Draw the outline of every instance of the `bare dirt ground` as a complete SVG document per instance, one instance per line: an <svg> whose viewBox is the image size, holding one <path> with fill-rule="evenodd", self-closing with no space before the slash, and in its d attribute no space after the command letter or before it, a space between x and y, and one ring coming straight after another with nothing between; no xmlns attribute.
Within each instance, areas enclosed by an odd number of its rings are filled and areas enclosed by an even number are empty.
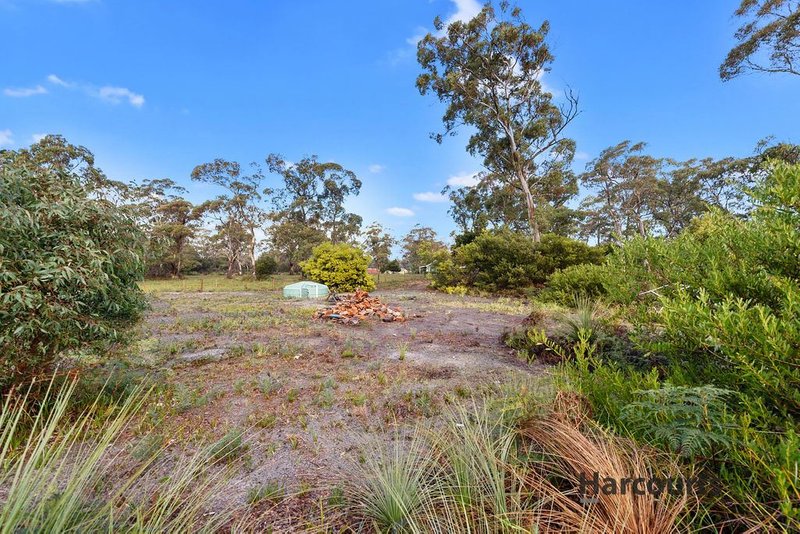
<svg viewBox="0 0 800 534"><path fill-rule="evenodd" d="M151 293L151 309L142 325L136 354L138 365L160 371L169 386L150 407L154 430L177 447L187 443L211 443L233 429L245 430L248 448L245 459L218 505L245 502L249 490L275 482L285 487L288 497L266 511L264 522L277 531L299 530L313 523L318 504L336 494L337 481L347 466L360 461L382 444L401 437L420 420L434 420L451 403L465 400L497 387L515 376L543 373L545 368L520 362L501 342L501 333L519 325L529 311L522 301L442 295L418 286L372 293L393 307L400 308L409 316L407 322L383 323L376 320L349 326L311 319L320 302L282 299L277 291Z"/></svg>

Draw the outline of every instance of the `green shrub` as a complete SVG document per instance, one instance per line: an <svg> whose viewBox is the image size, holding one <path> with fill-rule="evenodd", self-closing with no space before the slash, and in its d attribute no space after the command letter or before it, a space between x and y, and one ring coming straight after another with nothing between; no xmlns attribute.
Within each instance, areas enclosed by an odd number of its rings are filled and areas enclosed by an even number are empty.
<svg viewBox="0 0 800 534"><path fill-rule="evenodd" d="M566 365L567 384L587 397L596 419L614 429L683 456L698 457L703 467L722 480L729 498L705 501L713 518L779 531L782 525L800 526L800 450L798 446L800 407L800 227L800 167L777 163L768 177L749 192L756 207L746 220L716 211L695 219L688 229L673 239L635 238L612 251L601 273L572 269L555 276L547 293L559 296L588 287L597 275L606 301L626 304L638 300L640 313L629 315L639 348L659 357L665 365L653 369L648 376L628 366L606 363L603 358ZM716 394L725 390L736 391L736 395ZM641 382L651 375L650 386ZM659 378L674 385L664 387Z"/></svg>
<svg viewBox="0 0 800 534"><path fill-rule="evenodd" d="M383 272L391 272L396 273L401 271L401 266L398 260L394 259L386 263L384 267Z"/></svg>
<svg viewBox="0 0 800 534"><path fill-rule="evenodd" d="M483 232L469 243L456 248L451 260L440 263L434 276L435 287L466 286L494 292L516 290L545 282L556 270L579 264L600 262L603 257L603 251L579 241L552 234L544 235L540 243L532 243L530 236L505 229Z"/></svg>
<svg viewBox="0 0 800 534"><path fill-rule="evenodd" d="M352 291L359 288L369 291L375 288L374 279L366 272L371 258L360 249L344 244L335 245L331 243L325 243L314 248L311 258L301 264L304 275L313 281L327 285L332 291Z"/></svg>
<svg viewBox="0 0 800 534"><path fill-rule="evenodd" d="M608 268L604 265L582 264L568 267L553 274L548 281L545 289L540 293L539 297L545 300L549 300L564 304L568 304L577 296L592 298L604 297L608 292L606 286L608 282Z"/></svg>
<svg viewBox="0 0 800 534"><path fill-rule="evenodd" d="M277 271L277 262L275 258L268 254L261 254L257 259L255 265L255 275L256 279L261 280L267 279Z"/></svg>
<svg viewBox="0 0 800 534"><path fill-rule="evenodd" d="M82 347L94 342L108 342L118 339L122 327L136 319L146 304L137 283L144 275L144 239L134 220L126 211L103 199L77 176L57 166L22 164L7 152L0 154L0 297L0 388L39 371L53 362L65 351Z"/></svg>

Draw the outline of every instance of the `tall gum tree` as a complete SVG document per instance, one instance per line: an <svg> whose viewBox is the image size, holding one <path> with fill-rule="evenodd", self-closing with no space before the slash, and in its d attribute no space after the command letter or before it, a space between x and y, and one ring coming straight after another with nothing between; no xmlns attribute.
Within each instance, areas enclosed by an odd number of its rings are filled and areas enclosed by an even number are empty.
<svg viewBox="0 0 800 534"><path fill-rule="evenodd" d="M568 169L575 152L575 142L565 137L565 130L578 113L578 99L570 90L565 93L565 103L557 105L540 80L554 59L545 40L550 26L546 21L537 30L524 21L520 9L501 1L498 10L488 3L476 17L467 22L457 21L445 26L439 17L434 22L437 32L428 34L419 42L417 58L424 72L418 76L416 84L422 95L432 93L447 105L443 118L444 132L433 136L440 143L445 135L453 135L460 125L475 128L466 148L470 154L482 157L490 176L514 186L524 198L528 223L533 240L537 243L541 237L539 207L552 196L574 184L575 176Z"/></svg>
<svg viewBox="0 0 800 534"><path fill-rule="evenodd" d="M228 231L228 239L232 239L234 235L233 228L238 227L245 231L248 236L247 250L250 266L254 269L256 257L257 237L256 231L266 222L267 214L259 205L262 198L260 187L264 179L262 171L256 163L251 164L252 174L243 174L239 163L216 158L214 161L200 165L194 168L191 174L192 180L215 184L226 189L228 193L217 197L215 201L204 208L208 211L224 211L229 219L224 223ZM232 276L233 267L229 260L228 276ZM271 189L264 189L263 194L271 195Z"/></svg>
<svg viewBox="0 0 800 534"><path fill-rule="evenodd" d="M735 34L737 44L727 55L719 70L721 79L726 81L748 72L786 73L800 76L800 0L742 0L734 15L745 21Z"/></svg>

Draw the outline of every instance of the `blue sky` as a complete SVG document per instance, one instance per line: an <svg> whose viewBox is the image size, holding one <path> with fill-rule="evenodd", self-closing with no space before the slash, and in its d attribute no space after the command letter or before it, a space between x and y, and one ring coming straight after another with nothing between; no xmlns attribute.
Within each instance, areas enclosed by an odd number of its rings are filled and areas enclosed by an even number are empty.
<svg viewBox="0 0 800 534"><path fill-rule="evenodd" d="M123 180L168 177L188 185L196 202L213 194L211 188L187 180L193 166L220 157L244 162L261 161L273 151L292 161L311 154L346 165L363 179L362 194L348 205L368 222L379 220L400 236L419 221L446 235L454 228L438 193L447 182L464 183L481 166L464 152L466 134L436 144L427 135L440 127L441 104L417 93L414 40L431 28L434 16L467 18L480 7L475 0L364 0L242 1L0 0L0 31L3 55L0 71L0 144L7 149L27 145L38 135L55 132L90 148L109 177ZM800 77L753 75L722 84L716 70L732 43L737 22L731 15L739 0L667 1L615 0L597 1L520 0L529 23L551 20L550 41L556 60L544 81L557 94L569 86L579 94L582 113L568 131L578 144L577 170L604 148L625 139L648 141L652 154L680 158L750 154L758 140L769 135L800 143Z"/></svg>

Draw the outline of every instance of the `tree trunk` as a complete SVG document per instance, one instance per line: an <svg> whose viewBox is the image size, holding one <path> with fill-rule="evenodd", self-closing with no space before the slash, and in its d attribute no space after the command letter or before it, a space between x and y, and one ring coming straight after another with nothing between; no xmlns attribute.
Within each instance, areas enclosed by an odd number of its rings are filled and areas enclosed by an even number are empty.
<svg viewBox="0 0 800 534"><path fill-rule="evenodd" d="M524 194L526 203L528 220L533 240L536 244L541 241L541 236L537 218L535 202L525 175L522 171L517 171L517 175Z"/></svg>
<svg viewBox="0 0 800 534"><path fill-rule="evenodd" d="M251 238L249 254L251 262L252 273L255 277L255 269L256 257L255 257L256 239L255 232L253 228L251 228Z"/></svg>

